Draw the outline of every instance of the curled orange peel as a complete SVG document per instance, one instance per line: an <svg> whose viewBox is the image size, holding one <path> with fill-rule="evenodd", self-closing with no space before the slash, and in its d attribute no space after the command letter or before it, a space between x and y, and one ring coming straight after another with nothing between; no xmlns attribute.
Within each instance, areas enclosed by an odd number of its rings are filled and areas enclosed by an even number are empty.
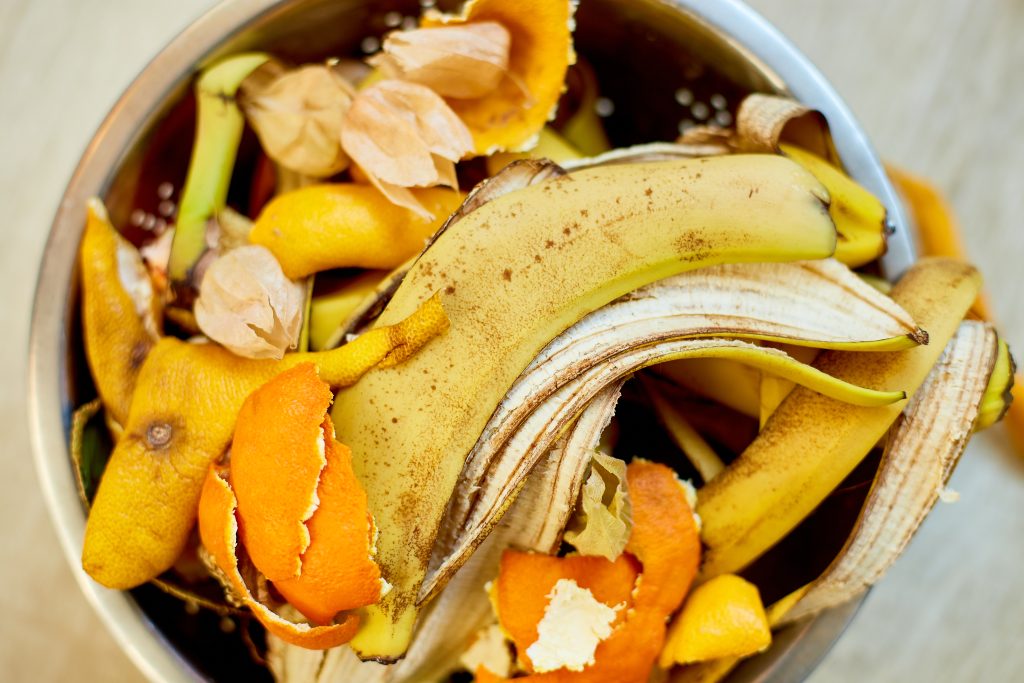
<svg viewBox="0 0 1024 683"><path fill-rule="evenodd" d="M326 414L333 397L327 384L320 379L313 363L302 363L278 375L248 396L239 413L231 449L230 484L236 495L240 537L253 564L295 608L316 624L328 624L337 613L375 603L381 595L381 573L371 556L375 524L368 511L366 495L352 471L350 450L335 441L334 428Z"/></svg>
<svg viewBox="0 0 1024 683"><path fill-rule="evenodd" d="M495 22L504 27L511 35L508 74L493 91L481 97L470 99L448 98L448 103L471 131L478 156L500 151L522 151L529 148L545 123L552 118L562 91L568 67L576 61L571 32L574 6L570 0L521 0L513 3L502 0L469 0L458 15L447 15L432 11L425 13L420 23L423 27L459 25L476 22Z"/></svg>
<svg viewBox="0 0 1024 683"><path fill-rule="evenodd" d="M603 588L609 577L618 576L611 585L620 590L622 568L611 570L626 558L632 567L639 561L641 569L631 596L631 605L625 609L611 636L596 647L594 664L578 672L562 669L513 679L533 683L606 683L610 681L646 681L664 645L667 618L680 606L696 575L699 566L701 549L698 529L681 484L672 470L664 465L636 459L627 469L627 478L633 509L633 530L625 553L613 563L603 558L559 558L510 552L503 556L502 571L496 584L499 622L512 637L522 660L525 651L522 643L536 637L536 628L543 614L549 581L553 582L560 578L575 578L582 587L587 580ZM478 681L493 683L506 680L481 667L476 673ZM514 565L519 562L529 565L527 572Z"/></svg>
<svg viewBox="0 0 1024 683"><path fill-rule="evenodd" d="M199 522L200 536L205 547L243 604L248 607L269 632L290 644L309 649L328 649L349 642L359 628L359 618L354 615L346 615L341 622L318 626L295 622L285 618L255 598L240 572L237 551L238 529L237 516L237 500L222 470L212 466L203 484Z"/></svg>

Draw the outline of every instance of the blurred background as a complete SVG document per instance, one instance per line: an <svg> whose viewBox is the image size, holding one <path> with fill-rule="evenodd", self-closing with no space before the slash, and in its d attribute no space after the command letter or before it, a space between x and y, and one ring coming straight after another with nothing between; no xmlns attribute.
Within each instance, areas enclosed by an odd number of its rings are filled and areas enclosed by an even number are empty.
<svg viewBox="0 0 1024 683"><path fill-rule="evenodd" d="M24 376L31 294L49 223L73 166L107 110L140 69L171 37L214 3L205 0L0 0L0 276L3 280L0 430L7 444L0 486L0 668L6 681L142 681L79 593L47 517L33 470L26 426ZM1024 359L1023 261L1024 171L1024 91L1020 69L1024 66L1024 3L1014 0L747 0L795 42L817 64L853 109L884 159L932 179L947 192L962 221L971 258L984 272L1005 337ZM952 481L961 501L938 506L897 566L872 593L850 629L811 679L811 683L851 681L1006 681L1019 679L1024 667L1024 650L1017 645L1024 623L1024 467L1002 439L1002 430L994 429L975 439Z"/></svg>

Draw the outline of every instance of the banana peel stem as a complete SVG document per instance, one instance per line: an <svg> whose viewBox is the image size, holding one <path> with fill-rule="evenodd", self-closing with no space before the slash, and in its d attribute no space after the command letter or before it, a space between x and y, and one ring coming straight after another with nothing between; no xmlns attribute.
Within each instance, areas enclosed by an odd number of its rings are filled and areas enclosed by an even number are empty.
<svg viewBox="0 0 1024 683"><path fill-rule="evenodd" d="M181 200L167 273L177 287L186 284L192 269L206 248L205 239L207 221L225 206L229 185L245 120L234 98L243 80L271 57L263 53L245 53L219 61L204 71L197 80L195 90L197 103L195 140Z"/></svg>

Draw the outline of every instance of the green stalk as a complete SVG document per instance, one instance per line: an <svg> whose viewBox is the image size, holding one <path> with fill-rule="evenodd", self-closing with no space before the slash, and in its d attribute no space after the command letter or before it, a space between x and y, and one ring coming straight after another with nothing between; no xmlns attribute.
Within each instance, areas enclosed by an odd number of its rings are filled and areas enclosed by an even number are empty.
<svg viewBox="0 0 1024 683"><path fill-rule="evenodd" d="M223 59L204 70L196 82L195 91L197 104L195 141L180 204L168 269L170 279L176 290L187 283L193 267L206 249L205 238L207 221L224 208L236 156L244 125L244 117L234 98L242 81L271 57L263 53L245 53Z"/></svg>

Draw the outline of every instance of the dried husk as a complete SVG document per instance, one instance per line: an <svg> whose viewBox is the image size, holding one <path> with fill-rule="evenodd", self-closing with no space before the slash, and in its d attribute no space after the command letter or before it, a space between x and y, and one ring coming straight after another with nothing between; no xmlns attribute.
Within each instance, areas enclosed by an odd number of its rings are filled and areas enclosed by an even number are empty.
<svg viewBox="0 0 1024 683"><path fill-rule="evenodd" d="M408 189L412 187L457 186L454 163L472 150L472 139L465 125L440 96L422 85L398 80L384 80L360 91L344 116L341 133L341 144L345 151L373 183L393 202L428 217L429 213Z"/></svg>
<svg viewBox="0 0 1024 683"><path fill-rule="evenodd" d="M369 60L390 78L397 78L422 85L445 97L464 99L483 97L495 89L507 73L511 38L507 29L497 22L485 21L453 26L446 26L393 32L383 41L383 51Z"/></svg>
<svg viewBox="0 0 1024 683"><path fill-rule="evenodd" d="M470 0L461 6L460 14L443 14L434 10L426 11L421 19L421 26L462 26L487 22L496 22L508 31L511 37L507 75L493 91L482 97L469 99L451 99L450 104L472 133L476 154L487 155L497 151L524 151L531 148L534 140L546 122L553 118L564 85L567 68L576 61L572 38L573 18L576 3L569 0L554 2L547 0Z"/></svg>
<svg viewBox="0 0 1024 683"><path fill-rule="evenodd" d="M941 495L970 438L998 351L998 338L990 324L967 320L947 345L945 351L890 432L885 451L873 484L852 532L840 553L824 573L806 589L803 595L784 618L788 622L853 599L881 578L902 552Z"/></svg>
<svg viewBox="0 0 1024 683"><path fill-rule="evenodd" d="M264 85L251 80L246 83L241 101L244 112L259 138L264 150L275 162L296 173L317 178L328 177L346 169L349 160L341 145L342 120L355 94L354 88L330 65L310 64L286 72Z"/></svg>
<svg viewBox="0 0 1024 683"><path fill-rule="evenodd" d="M196 321L203 333L237 354L249 358L282 358L286 350L298 344L305 301L305 285L287 279L275 258L264 246L250 245L235 249L214 261L205 272L195 306Z"/></svg>
<svg viewBox="0 0 1024 683"><path fill-rule="evenodd" d="M599 555L613 562L624 551L632 529L632 510L626 480L626 462L597 450L591 461L591 470L581 492L576 514L565 531L564 539L583 555Z"/></svg>

